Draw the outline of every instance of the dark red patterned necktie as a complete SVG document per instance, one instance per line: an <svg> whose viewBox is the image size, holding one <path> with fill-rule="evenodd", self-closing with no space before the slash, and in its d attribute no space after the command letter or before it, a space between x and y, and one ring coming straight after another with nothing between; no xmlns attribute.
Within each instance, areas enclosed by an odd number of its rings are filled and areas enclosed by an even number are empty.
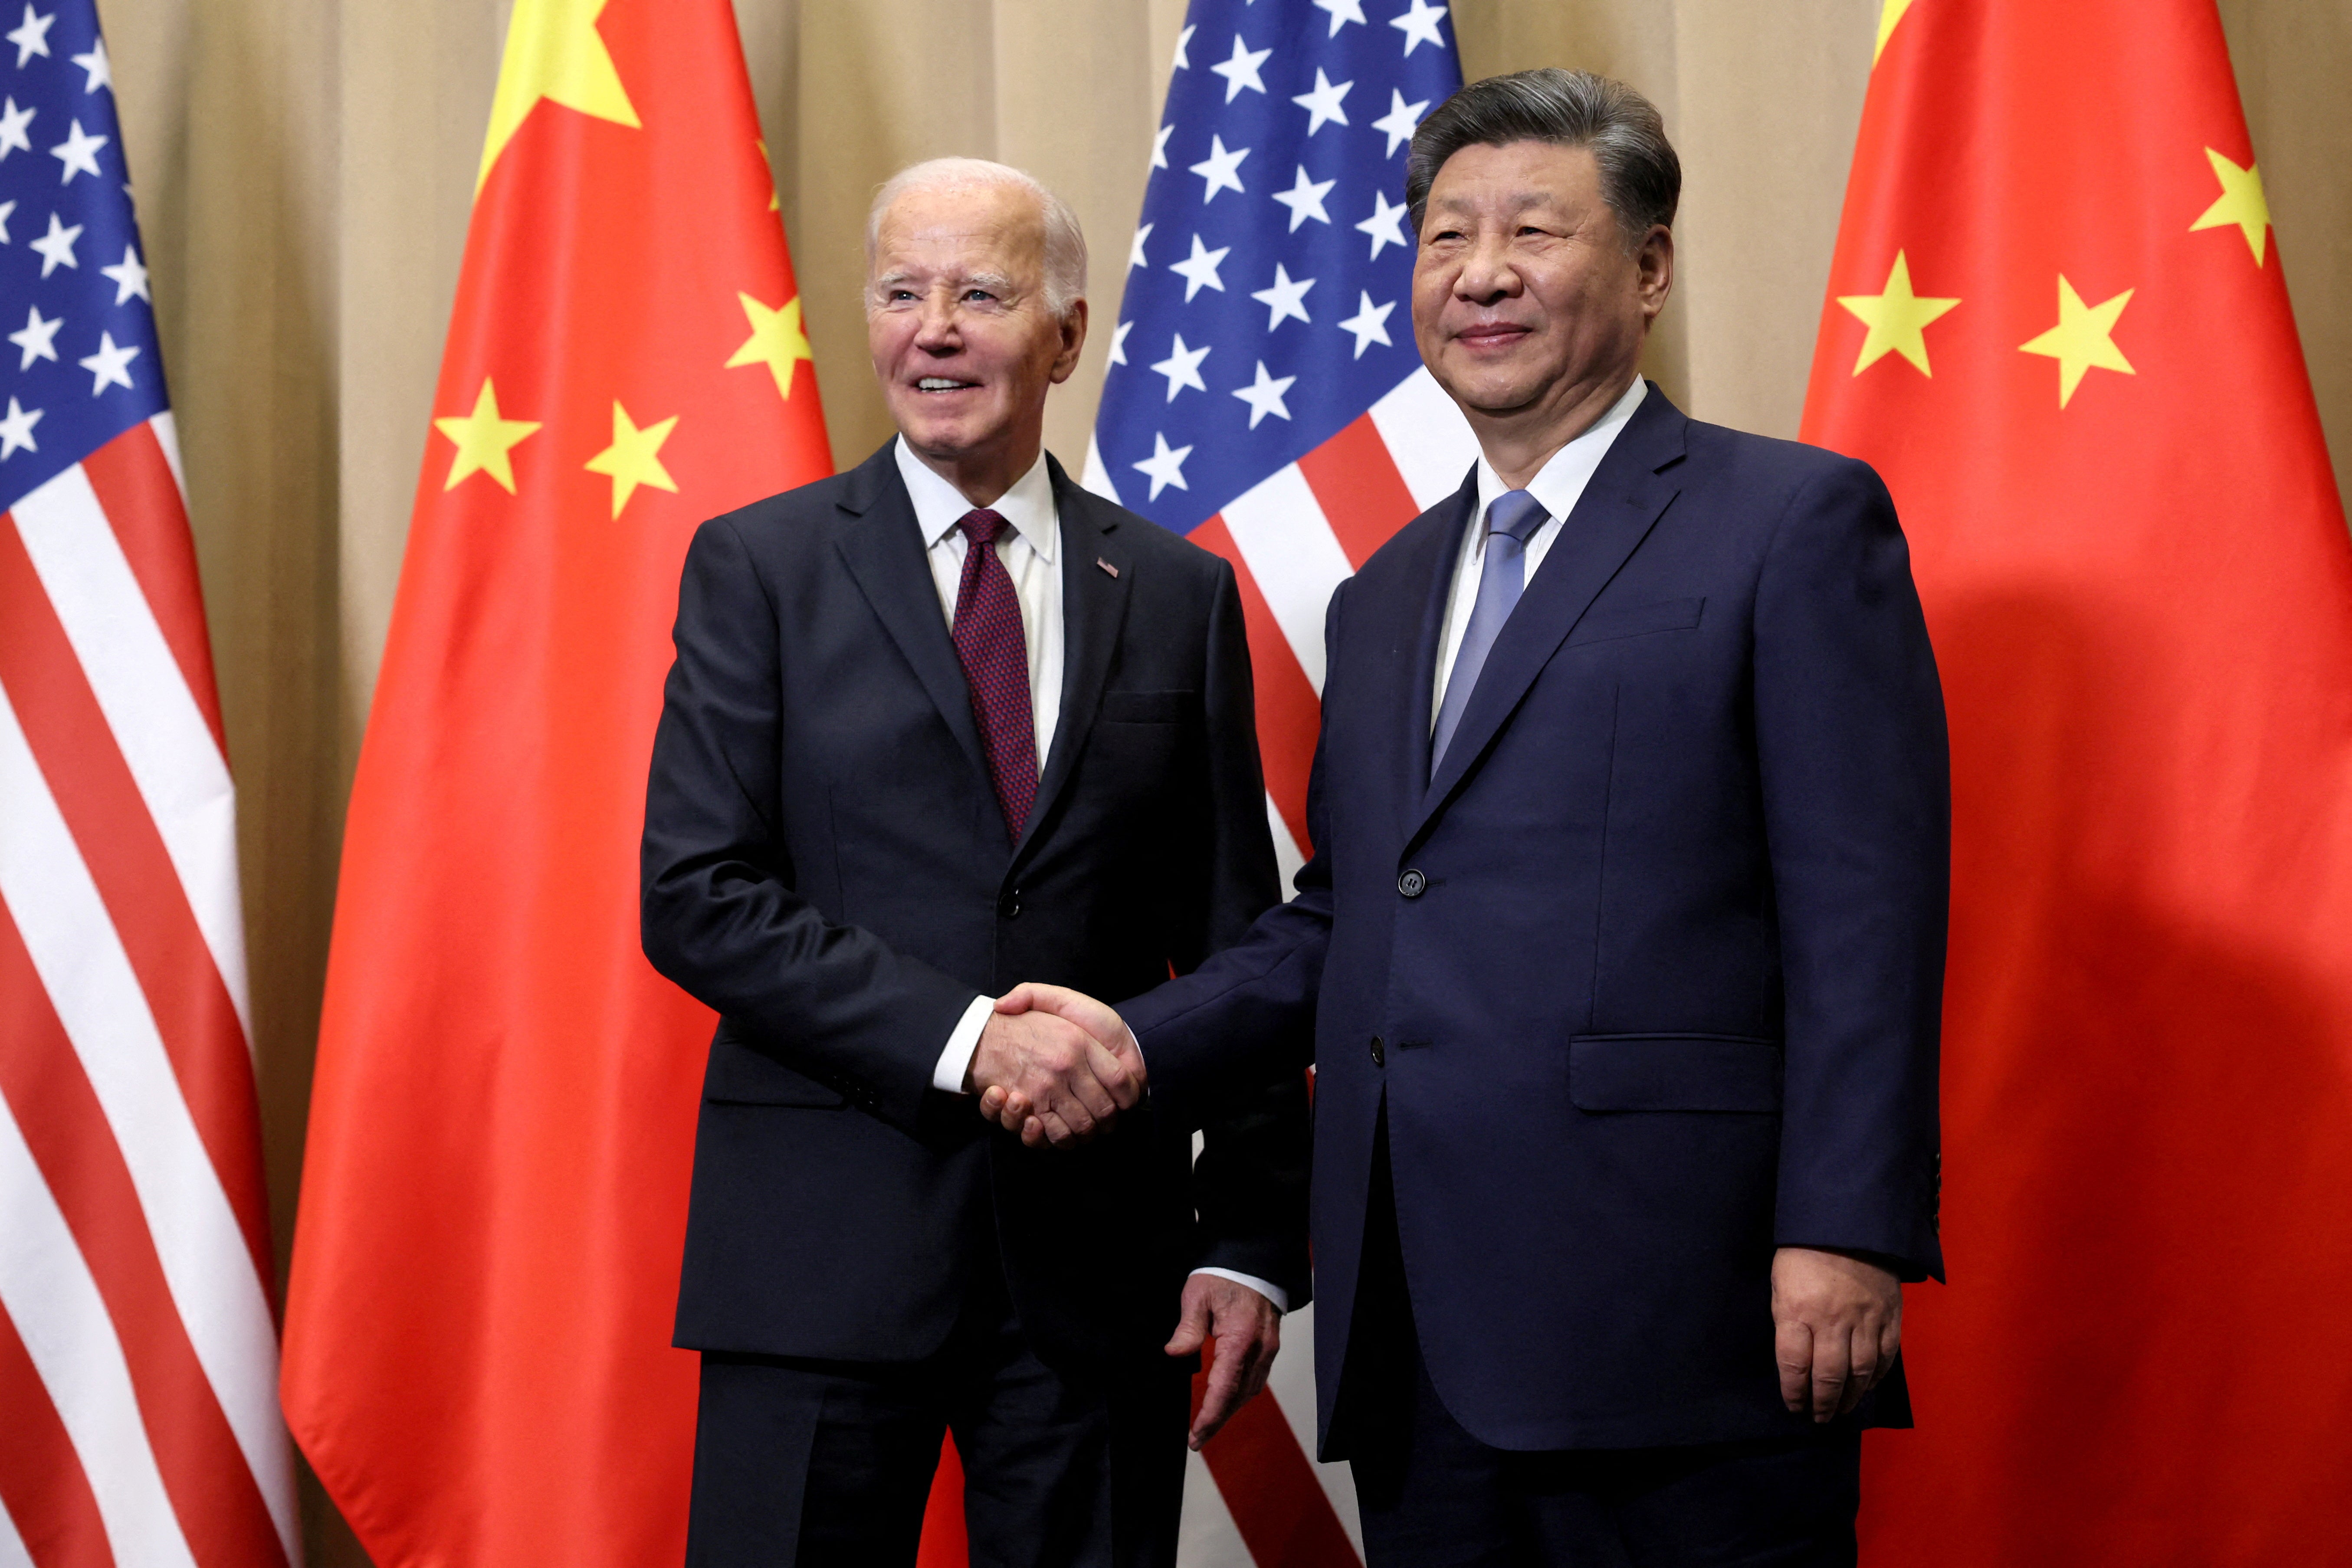
<svg viewBox="0 0 2352 1568"><path fill-rule="evenodd" d="M1038 776L1027 649L1020 602L993 545L1008 525L1000 514L983 508L968 513L958 524L967 540L951 637L970 689L972 708L1010 839L1017 842L1036 794Z"/></svg>

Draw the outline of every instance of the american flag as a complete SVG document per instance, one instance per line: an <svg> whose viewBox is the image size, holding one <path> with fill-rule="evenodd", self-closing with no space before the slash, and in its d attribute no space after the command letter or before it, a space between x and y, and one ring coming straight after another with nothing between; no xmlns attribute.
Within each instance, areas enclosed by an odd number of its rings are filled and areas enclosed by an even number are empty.
<svg viewBox="0 0 2352 1568"><path fill-rule="evenodd" d="M1192 0L1179 41L1128 272L1086 483L1232 562L1240 580L1255 671L1270 820L1286 878L1308 849L1304 805L1323 676L1323 614L1333 589L1404 523L1458 488L1477 454L1465 422L1420 363L1409 323L1412 242L1402 195L1405 152L1418 121L1462 83L1448 7L1433 0ZM1355 1501L1345 1467L1313 1464L1312 1307L1289 1317L1268 1398L1253 1402L1191 1463L1182 1556L1189 1568L1325 1568L1361 1558Z"/></svg>
<svg viewBox="0 0 2352 1568"><path fill-rule="evenodd" d="M0 1563L260 1568L299 1560L292 1487L277 1403L272 1275L248 1026L231 781L142 245L132 212L107 52L91 0L26 4L0 40Z"/></svg>

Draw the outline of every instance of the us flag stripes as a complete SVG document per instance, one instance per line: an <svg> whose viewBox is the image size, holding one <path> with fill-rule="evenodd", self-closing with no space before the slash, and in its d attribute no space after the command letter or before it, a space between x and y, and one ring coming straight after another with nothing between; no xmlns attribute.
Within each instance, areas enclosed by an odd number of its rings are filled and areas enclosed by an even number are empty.
<svg viewBox="0 0 2352 1568"><path fill-rule="evenodd" d="M1234 563L1240 584L1254 667L1270 821L1286 877L1310 850L1304 824L1307 779L1318 726L1324 609L1335 587L1404 523L1459 487L1477 451L1465 422L1420 363L1409 323L1412 244L1402 195L1405 153L1419 120L1462 84L1448 7L1425 0L1193 0L1180 36L1087 467L1087 484ZM1181 1557L1188 1568L1322 1568L1360 1559L1354 1497L1344 1467L1314 1465L1311 1306L1288 1319L1269 1397L1246 1406L1191 1465Z"/></svg>
<svg viewBox="0 0 2352 1568"><path fill-rule="evenodd" d="M130 198L105 46L90 0L56 0L47 11L26 4L0 52L0 307L8 319L0 364L0 1563L282 1566L299 1557L291 1485L276 1401L272 1270L250 1054L231 784L142 253Z"/></svg>

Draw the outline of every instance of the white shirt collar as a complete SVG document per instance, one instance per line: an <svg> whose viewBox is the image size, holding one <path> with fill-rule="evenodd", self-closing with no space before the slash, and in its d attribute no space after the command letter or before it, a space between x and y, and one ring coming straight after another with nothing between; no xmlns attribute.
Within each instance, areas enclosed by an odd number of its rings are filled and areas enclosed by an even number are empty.
<svg viewBox="0 0 2352 1568"><path fill-rule="evenodd" d="M1525 488L1543 505L1550 521L1560 521L1575 505L1617 436L1641 404L1646 393L1646 381L1637 374L1631 385L1601 416L1553 456ZM1492 502L1510 490L1482 452L1476 466L1478 516L1484 518Z"/></svg>
<svg viewBox="0 0 2352 1568"><path fill-rule="evenodd" d="M893 444L896 461L913 504L922 538L927 548L940 543L974 507L955 487L920 461L901 435ZM1043 450L1032 466L990 509L1002 515L1043 561L1054 561L1058 531L1050 475Z"/></svg>

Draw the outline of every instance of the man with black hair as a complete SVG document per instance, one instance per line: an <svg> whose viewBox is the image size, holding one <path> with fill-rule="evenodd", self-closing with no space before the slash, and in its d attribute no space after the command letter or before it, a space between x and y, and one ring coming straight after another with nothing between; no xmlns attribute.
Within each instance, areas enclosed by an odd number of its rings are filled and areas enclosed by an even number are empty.
<svg viewBox="0 0 2352 1568"><path fill-rule="evenodd" d="M1470 84L1418 128L1405 192L1418 233L1412 310L1417 347L1473 426L1483 456L1458 492L1402 531L1335 594L1327 615L1328 674L1298 896L1199 971L1120 1007L1033 984L997 1005L1053 1010L1105 1043L1138 1043L1161 1112L1181 1115L1272 1061L1312 1059L1318 1068L1312 1223L1322 1316L1316 1333L1324 1456L1353 1462L1371 1565L1852 1563L1862 1427L1909 1424L1898 1349L1902 1280L1938 1276L1937 1056L1948 881L1948 783L1940 686L1887 491L1863 463L1690 420L1637 373L1645 336L1670 293L1680 166L1654 109L1628 87L1585 73L1540 69ZM1031 1107L1016 1090L983 1096L983 1110L1020 1126Z"/></svg>

